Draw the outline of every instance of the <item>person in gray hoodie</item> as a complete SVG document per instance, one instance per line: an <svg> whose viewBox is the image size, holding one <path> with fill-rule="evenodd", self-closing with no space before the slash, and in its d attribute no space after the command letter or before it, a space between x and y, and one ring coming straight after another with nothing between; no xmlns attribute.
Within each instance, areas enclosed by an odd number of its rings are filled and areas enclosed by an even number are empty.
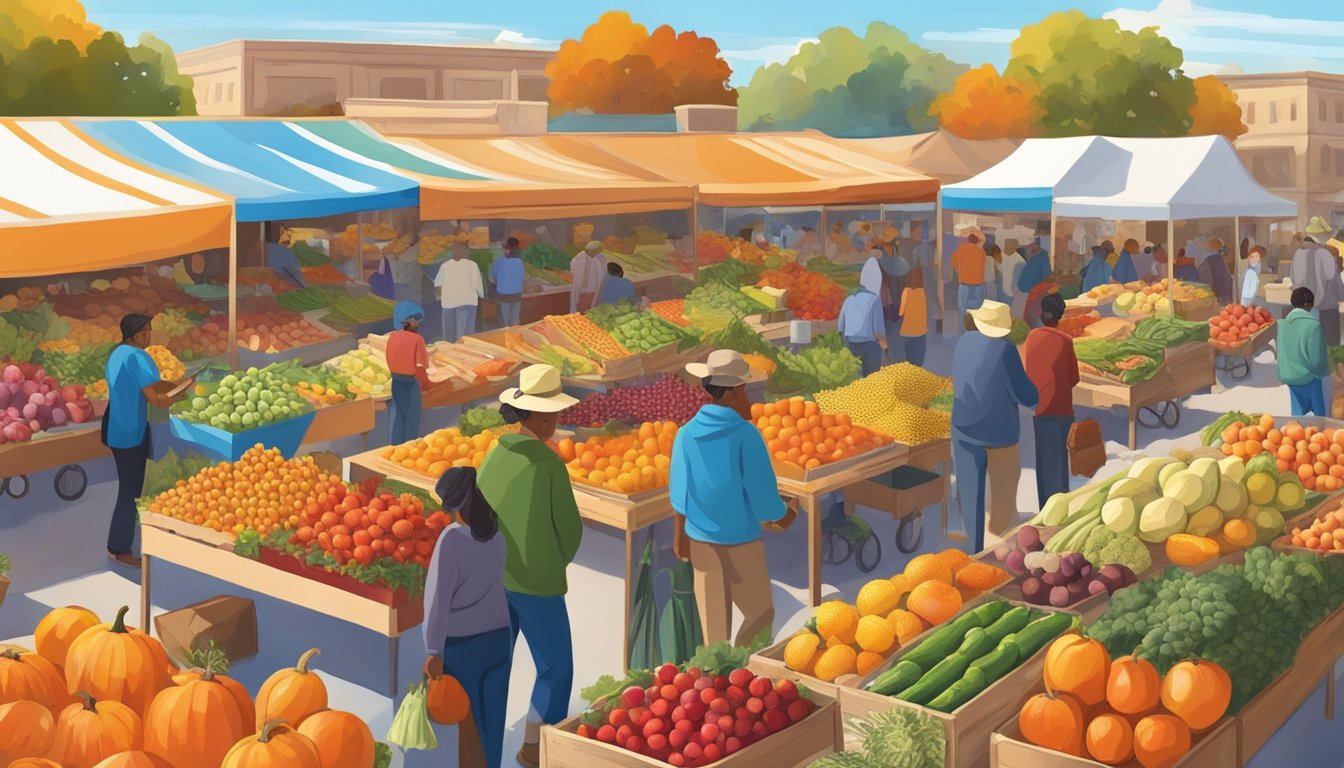
<svg viewBox="0 0 1344 768"><path fill-rule="evenodd" d="M1319 319L1323 329L1327 346L1340 345L1340 327L1339 303L1344 299L1344 286L1341 282L1338 261L1322 244L1329 234L1329 228L1316 216L1309 226L1301 246L1293 256L1289 274L1292 286L1309 288L1315 300L1315 307L1310 314Z"/></svg>

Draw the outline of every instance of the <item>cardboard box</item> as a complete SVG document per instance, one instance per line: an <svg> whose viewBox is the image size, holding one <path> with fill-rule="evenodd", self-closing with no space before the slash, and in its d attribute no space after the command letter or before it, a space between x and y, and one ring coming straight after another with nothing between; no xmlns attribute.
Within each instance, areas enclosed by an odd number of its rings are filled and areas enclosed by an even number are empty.
<svg viewBox="0 0 1344 768"><path fill-rule="evenodd" d="M258 650L256 610L252 600L241 597L222 595L155 617L155 629L171 660L181 661L188 651L207 647L213 641L225 654L230 662L254 656Z"/></svg>

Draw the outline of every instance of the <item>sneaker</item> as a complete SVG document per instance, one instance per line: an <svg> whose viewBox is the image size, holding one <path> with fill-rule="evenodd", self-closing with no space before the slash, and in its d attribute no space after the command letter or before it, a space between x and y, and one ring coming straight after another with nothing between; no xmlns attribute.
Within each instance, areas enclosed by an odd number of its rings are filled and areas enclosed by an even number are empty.
<svg viewBox="0 0 1344 768"><path fill-rule="evenodd" d="M115 563L124 567L137 569L141 569L141 558L129 552L117 553L108 550L108 557Z"/></svg>
<svg viewBox="0 0 1344 768"><path fill-rule="evenodd" d="M539 744L531 744L524 742L516 756L517 762L525 768L539 768L540 764L539 759Z"/></svg>

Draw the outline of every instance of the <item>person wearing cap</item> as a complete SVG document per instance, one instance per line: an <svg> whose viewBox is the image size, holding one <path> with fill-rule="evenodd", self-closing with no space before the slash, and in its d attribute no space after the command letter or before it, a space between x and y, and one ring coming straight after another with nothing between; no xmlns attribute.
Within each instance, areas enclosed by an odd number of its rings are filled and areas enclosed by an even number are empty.
<svg viewBox="0 0 1344 768"><path fill-rule="evenodd" d="M1288 387L1290 394L1290 409L1293 416L1313 415L1328 417L1330 413L1326 409L1326 380L1329 375L1327 340L1322 324L1312 313L1315 298L1310 288L1297 286L1290 295L1291 310L1284 320L1276 324L1277 373L1279 381Z"/></svg>
<svg viewBox="0 0 1344 768"><path fill-rule="evenodd" d="M1321 217L1312 217L1301 245L1292 258L1289 275L1292 286L1309 288L1314 298L1314 308L1310 313L1319 319L1323 329L1327 345L1334 346L1340 344L1340 319L1338 307L1344 296L1344 286L1341 286L1340 271L1337 261L1323 245L1331 230Z"/></svg>
<svg viewBox="0 0 1344 768"><path fill-rule="evenodd" d="M1125 242L1117 257L1112 269L1112 280L1121 284L1136 282L1139 278L1139 273L1136 266L1135 257L1140 251L1139 245L1135 239L1129 238Z"/></svg>
<svg viewBox="0 0 1344 768"><path fill-rule="evenodd" d="M442 310L443 338L450 342L455 342L464 336L475 332L477 308L480 299L485 296L480 267L474 260L466 258L467 252L465 248L455 247L451 258L443 263L434 279L434 286L439 289Z"/></svg>
<svg viewBox="0 0 1344 768"><path fill-rule="evenodd" d="M118 490L107 537L107 551L112 561L127 567L140 568L140 559L132 553L138 519L135 501L142 495L147 461L153 456L147 409L149 405L166 408L186 396L194 382L194 377L180 382L163 382L157 365L145 349L150 344L152 317L142 314L128 314L120 320L122 341L109 355L104 372L108 386L108 405L101 424L101 440L112 452L118 480Z"/></svg>
<svg viewBox="0 0 1344 768"><path fill-rule="evenodd" d="M399 301L394 308L394 322L400 328L389 334L385 351L385 355L391 378L391 404L389 410L390 445L399 445L418 437L421 412L421 391L431 386L427 376L428 356L426 344L418 329L425 313L419 305L410 301Z"/></svg>
<svg viewBox="0 0 1344 768"><path fill-rule="evenodd" d="M425 676L433 681L447 672L464 688L471 708L470 722L458 725L459 767L470 768L480 765L495 768L501 766L513 641L504 584L506 543L499 531L498 516L477 487L477 471L470 467L452 467L439 478L434 489L446 513L456 513L458 521L445 526L435 545L427 569L423 602L425 615L422 630L426 649Z"/></svg>
<svg viewBox="0 0 1344 768"><path fill-rule="evenodd" d="M497 445L486 456L478 472L477 484L484 499L496 512L506 545L504 584L514 644L520 632L527 640L536 670L522 747L516 758L526 767L539 765L539 735L542 724L553 725L567 717L574 672L572 639L566 603L567 585L566 569L578 552L583 530L567 467L547 443L555 433L559 413L579 401L562 391L560 372L551 365L537 364L525 367L519 374L519 385L505 390L499 397L501 414L507 423L520 425L519 433L501 435Z"/></svg>
<svg viewBox="0 0 1344 768"><path fill-rule="evenodd" d="M1209 285L1220 303L1224 305L1233 303L1235 298L1234 281L1226 263L1226 249L1221 238L1212 238L1207 241L1207 253L1198 267L1199 282Z"/></svg>
<svg viewBox="0 0 1344 768"><path fill-rule="evenodd" d="M961 312L979 308L985 299L985 269L986 255L981 245L984 239L982 234L973 228L966 233L966 241L957 246L951 257L951 266L957 276L958 284L958 307Z"/></svg>
<svg viewBox="0 0 1344 768"><path fill-rule="evenodd" d="M635 303L635 289L632 281L625 277L623 268L620 264L610 260L606 265L607 278L603 281L596 303L614 305L621 301Z"/></svg>
<svg viewBox="0 0 1344 768"><path fill-rule="evenodd" d="M773 466L763 437L751 421L751 405L745 388L751 369L740 353L730 350L714 350L703 363L689 363L684 370L699 381L711 398L677 434L672 449L669 477L670 502L676 514L676 551L679 558L690 561L694 571L694 589L706 646L730 640L733 606L743 614L743 621L732 641L746 647L773 625L774 615L771 587L761 529L782 530L791 524L797 513L781 499Z"/></svg>
<svg viewBox="0 0 1344 768"><path fill-rule="evenodd" d="M884 315L879 294L883 289L882 271L877 259L871 258L863 265L860 280L860 290L845 299L838 315L837 329L847 349L861 361L862 376L867 376L877 371L881 366L883 353L888 347L884 324Z"/></svg>
<svg viewBox="0 0 1344 768"><path fill-rule="evenodd" d="M512 327L520 324L520 311L523 286L526 278L525 265L521 258L519 240L515 237L510 237L505 241L503 258L493 259L489 269L489 279L494 287L496 303L499 308L499 319L501 327Z"/></svg>
<svg viewBox="0 0 1344 768"><path fill-rule="evenodd" d="M592 308L602 287L606 270L607 259L603 254L603 244L598 241L590 241L585 248L573 257L570 264L571 280L570 312L582 312Z"/></svg>
<svg viewBox="0 0 1344 768"><path fill-rule="evenodd" d="M1008 338L1012 322L1010 307L998 302L987 302L981 308L968 313L976 329L961 336L953 351L952 374L954 399L951 438L958 500L964 529L972 539L973 551L985 549L986 482L988 478L989 531L1000 536L1017 524L1016 496L1020 476L1018 407L1035 408L1039 399L1037 389L1025 371L1018 351Z"/></svg>
<svg viewBox="0 0 1344 768"><path fill-rule="evenodd" d="M1038 391L1038 403L1033 418L1036 482L1039 503L1042 508L1051 495L1069 491L1069 474L1067 441L1074 419L1072 392L1080 378L1072 337L1057 328L1067 309L1063 298L1057 293L1048 293L1040 299L1042 327L1029 331L1023 346L1024 367Z"/></svg>

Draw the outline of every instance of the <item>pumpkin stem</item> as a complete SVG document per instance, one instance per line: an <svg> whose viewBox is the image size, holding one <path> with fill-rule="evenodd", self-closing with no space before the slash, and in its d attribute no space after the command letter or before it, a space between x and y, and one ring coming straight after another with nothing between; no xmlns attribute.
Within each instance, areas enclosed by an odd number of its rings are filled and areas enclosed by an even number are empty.
<svg viewBox="0 0 1344 768"><path fill-rule="evenodd" d="M311 648L300 656L295 668L296 672L300 674L307 674L309 671L308 666L312 658L320 654L319 648Z"/></svg>
<svg viewBox="0 0 1344 768"><path fill-rule="evenodd" d="M4 658L10 660L17 661L21 660L21 656L20 652L12 648L7 648L0 652L0 658Z"/></svg>
<svg viewBox="0 0 1344 768"><path fill-rule="evenodd" d="M277 718L269 721L263 726L258 735L258 743L268 743L274 731L278 728L293 730L284 719Z"/></svg>
<svg viewBox="0 0 1344 768"><path fill-rule="evenodd" d="M97 701L92 695L84 691L77 691L74 695L81 700L86 711L97 712L96 705Z"/></svg>
<svg viewBox="0 0 1344 768"><path fill-rule="evenodd" d="M129 606L122 606L117 613L113 624L109 630L110 632L122 634L129 633L125 623L125 618L129 610Z"/></svg>

